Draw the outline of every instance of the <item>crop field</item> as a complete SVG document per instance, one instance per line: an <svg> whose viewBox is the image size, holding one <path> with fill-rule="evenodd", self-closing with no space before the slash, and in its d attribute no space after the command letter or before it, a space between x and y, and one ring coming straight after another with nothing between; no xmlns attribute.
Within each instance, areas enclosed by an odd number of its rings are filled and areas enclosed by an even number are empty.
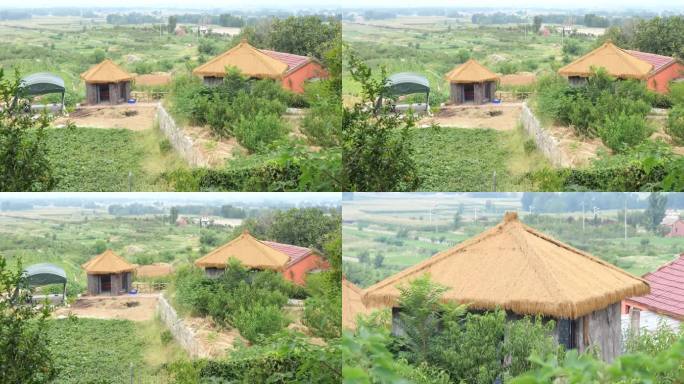
<svg viewBox="0 0 684 384"><path fill-rule="evenodd" d="M54 383L59 384L102 383L121 383L130 381L132 369L135 382L166 382L159 379L167 377L162 364L182 359L187 359L187 355L172 339L162 340L163 325L156 320L144 322L134 322L127 320L107 320L76 318L67 318L56 320L51 320L48 324L48 335L50 350L54 357L58 375Z"/></svg>
<svg viewBox="0 0 684 384"><path fill-rule="evenodd" d="M74 17L45 17L28 20L0 22L0 66L10 73L17 68L23 75L36 72L51 72L63 77L66 86L68 97L75 101L83 100L85 93L85 88L80 78L80 74L99 61L96 54L98 50L118 63L122 63L125 70L134 73L139 73L141 68L146 67L155 71L170 71L176 68L183 68L186 62L197 53L196 38L192 36L160 35L159 28L150 25L128 26L114 26L104 23L102 19L90 19Z"/></svg>
<svg viewBox="0 0 684 384"><path fill-rule="evenodd" d="M528 171L541 168L549 164L545 157L535 149L526 150L525 143L527 139L521 129L510 131L498 131L491 129L483 129L441 128L437 130L427 128L423 129L414 129L411 136L416 151L414 155L422 180L418 190L425 191L490 191L494 190L519 191L530 190L530 186L526 185L521 175Z"/></svg>
<svg viewBox="0 0 684 384"><path fill-rule="evenodd" d="M388 74L405 71L416 72L427 76L435 96L441 100L446 100L449 88L443 76L456 65L464 62L468 57L472 57L495 72L531 72L555 69L563 65L562 39L557 33L546 36L538 36L512 25L486 26L478 26L462 19L434 18L422 18L418 21L410 17L398 17L392 20L373 21L372 25L346 22L343 25L343 39L358 56L373 68L386 67ZM346 96L357 96L360 87L350 77L348 71L344 71L343 88ZM576 39L582 50L587 50L593 42L591 39Z"/></svg>
<svg viewBox="0 0 684 384"><path fill-rule="evenodd" d="M347 279L366 287L472 237L497 224L506 210L520 210L519 201L505 198L470 198L463 196L450 199L433 196L433 198L390 198L383 202L376 199L345 202L344 208L343 245L344 266ZM575 247L586 251L636 275L642 275L674 259L675 255L684 252L684 238L666 238L640 228L628 226L628 239L624 240L624 228L616 219L619 211L606 211L601 213L601 218L615 220L612 224L591 224L591 214L587 213L586 226L582 231L581 212L535 215L543 218L522 216L522 220L530 222L531 226ZM453 217L458 212L462 212L458 227L454 225ZM381 254L382 261L379 266L374 259Z"/></svg>
<svg viewBox="0 0 684 384"><path fill-rule="evenodd" d="M174 166L182 166L184 162L172 151L162 152L158 143L164 139L162 133L156 129L150 129L143 131L134 131L122 129L76 128L47 129L46 140L50 160L53 165L57 184L54 190L65 191L142 191L168 189L156 181L159 173Z"/></svg>
<svg viewBox="0 0 684 384"><path fill-rule="evenodd" d="M185 263L198 257L201 252L199 241L200 231L199 227L192 225L178 227L167 224L158 216L113 217L100 208L86 209L71 209L59 209L59 214L49 214L54 209L46 209L43 214L4 211L0 213L0 253L8 259L12 266L20 257L24 266L41 262L55 263L66 270L69 279L74 285L73 289L85 288L85 275L80 265L97 254L97 243L101 242L131 262L143 263L160 262Z"/></svg>

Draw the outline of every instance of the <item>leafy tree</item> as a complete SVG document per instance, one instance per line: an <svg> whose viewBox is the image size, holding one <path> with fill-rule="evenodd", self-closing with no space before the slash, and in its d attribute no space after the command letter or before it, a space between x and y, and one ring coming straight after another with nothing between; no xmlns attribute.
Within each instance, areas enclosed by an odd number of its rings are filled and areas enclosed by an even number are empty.
<svg viewBox="0 0 684 384"><path fill-rule="evenodd" d="M179 214L179 212L178 207L174 207L176 206L172 207L171 206L169 217L169 223L171 224L175 224L178 218Z"/></svg>
<svg viewBox="0 0 684 384"><path fill-rule="evenodd" d="M320 60L324 58L326 52L334 42L334 38L340 35L341 27L341 23L333 18L326 19L316 16L301 16L299 17L291 16L285 19L275 19L270 28L268 36L269 46L278 51L287 52L307 56L312 56Z"/></svg>
<svg viewBox="0 0 684 384"><path fill-rule="evenodd" d="M383 265L385 256L381 253L377 253L374 258L373 263L373 265L377 268L381 268Z"/></svg>
<svg viewBox="0 0 684 384"><path fill-rule="evenodd" d="M648 207L644 213L644 217L646 221L646 225L650 230L655 231L658 227L665 216L665 214L667 203L667 195L658 192L654 192L649 195L648 200Z"/></svg>
<svg viewBox="0 0 684 384"><path fill-rule="evenodd" d="M409 131L415 124L413 116L403 117L383 105L377 112L370 108L380 96L386 96L386 72L384 67L378 80L373 78L371 69L352 54L349 60L350 72L353 79L361 84L361 101L357 102L351 109L345 108L343 116L342 130L343 140L343 159L346 184L344 190L353 191L382 191L415 190L419 184L416 164L413 157L414 149L410 140Z"/></svg>
<svg viewBox="0 0 684 384"><path fill-rule="evenodd" d="M537 33L540 29L543 21L542 16L538 15L535 15L533 18L533 23L532 28L534 33Z"/></svg>
<svg viewBox="0 0 684 384"><path fill-rule="evenodd" d="M684 58L684 16L679 16L661 17L657 17L646 20L641 20L635 27L634 34L632 38L631 44L633 48L642 51L668 56L672 56L680 58Z"/></svg>
<svg viewBox="0 0 684 384"><path fill-rule="evenodd" d="M276 212L273 217L273 221L268 231L268 238L273 239L274 241L306 247L312 247L319 250L323 249L324 244L328 239L329 235L339 230L340 222L339 213L335 212L326 212L318 208L306 208L298 209L294 208L289 210Z"/></svg>
<svg viewBox="0 0 684 384"><path fill-rule="evenodd" d="M174 15L170 16L169 15L167 27L168 29L168 33L174 33L177 26L177 16L172 16Z"/></svg>
<svg viewBox="0 0 684 384"><path fill-rule="evenodd" d="M100 254L106 251L107 247L107 243L104 240L100 239L101 240L97 240L94 245L94 253L99 255Z"/></svg>
<svg viewBox="0 0 684 384"><path fill-rule="evenodd" d="M52 189L56 182L53 176L53 170L48 158L46 147L44 130L49 124L49 118L47 114L43 114L36 120L29 112L31 104L24 91L20 86L20 78L17 72L13 80L5 77L4 70L0 68L0 118L0 191L44 191Z"/></svg>
<svg viewBox="0 0 684 384"><path fill-rule="evenodd" d="M324 246L325 252L330 262L330 269L321 273L310 275L307 279L306 289L310 296L305 301L303 323L312 330L313 334L328 340L340 338L342 326L341 322L342 316L341 274L342 240L341 231L333 233Z"/></svg>
<svg viewBox="0 0 684 384"><path fill-rule="evenodd" d="M14 271L8 267L5 257L0 256L0 382L4 383L29 384L40 384L50 382L57 374L48 345L47 324L50 314L50 310L48 304L39 309L32 303L30 292L24 289L20 289L23 285L22 269L20 263Z"/></svg>
<svg viewBox="0 0 684 384"><path fill-rule="evenodd" d="M99 63L103 61L106 57L105 51L101 49L98 48L93 51L93 63Z"/></svg>

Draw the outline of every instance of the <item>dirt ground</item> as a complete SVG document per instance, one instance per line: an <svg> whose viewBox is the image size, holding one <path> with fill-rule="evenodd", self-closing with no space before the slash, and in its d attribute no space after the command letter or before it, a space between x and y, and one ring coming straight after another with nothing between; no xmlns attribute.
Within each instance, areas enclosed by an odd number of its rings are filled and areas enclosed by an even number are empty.
<svg viewBox="0 0 684 384"><path fill-rule="evenodd" d="M438 113L433 116L426 116L418 122L418 126L423 127L428 127L431 123L436 123L444 127L475 128L489 128L502 131L514 130L519 123L521 111L521 103L503 103L501 104L469 105L451 106L443 107Z"/></svg>
<svg viewBox="0 0 684 384"><path fill-rule="evenodd" d="M205 351L209 354L209 357L216 358L225 356L227 352L234 349L234 344L239 340L248 343L242 337L236 329L222 329L218 327L211 321L205 318L190 317L182 320L193 332Z"/></svg>
<svg viewBox="0 0 684 384"><path fill-rule="evenodd" d="M555 125L547 128L554 137L558 140L560 149L562 153L563 166L572 167L576 167L584 165L597 156L597 152L602 150L607 152L611 152L602 142L600 138L587 139L578 137L571 128L563 126Z"/></svg>
<svg viewBox="0 0 684 384"><path fill-rule="evenodd" d="M81 107L67 115L56 119L53 125L57 127L64 126L67 122L71 122L79 127L102 128L121 128L136 131L151 129L155 122L157 104L153 103L144 103L146 104L131 105L125 104L113 106L93 106Z"/></svg>
<svg viewBox="0 0 684 384"><path fill-rule="evenodd" d="M138 295L108 296L84 296L79 299L68 307L61 307L56 310L53 315L58 318L66 317L70 314L80 317L102 319L122 319L136 321L146 321L154 319L158 298L158 294L140 294Z"/></svg>
<svg viewBox="0 0 684 384"><path fill-rule="evenodd" d="M206 127L192 126L184 126L183 130L186 136L191 138L193 142L193 147L199 151L211 166L221 165L227 160L233 158L236 152L245 152L244 148L241 147L235 138L222 139L218 139L212 135L210 130Z"/></svg>

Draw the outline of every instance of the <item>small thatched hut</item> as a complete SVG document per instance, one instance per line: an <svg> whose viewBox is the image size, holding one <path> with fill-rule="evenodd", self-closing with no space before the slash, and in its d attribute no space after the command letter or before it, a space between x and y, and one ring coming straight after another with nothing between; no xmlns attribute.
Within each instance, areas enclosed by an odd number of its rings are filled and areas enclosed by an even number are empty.
<svg viewBox="0 0 684 384"><path fill-rule="evenodd" d="M131 290L133 273L135 266L116 254L111 249L106 251L90 260L82 265L87 275L87 285L88 293L92 295L118 295L127 293Z"/></svg>
<svg viewBox="0 0 684 384"><path fill-rule="evenodd" d="M309 248L274 242L258 240L246 230L235 239L215 249L201 258L195 261L195 265L204 269L207 276L213 277L221 275L227 267L230 259L236 259L246 268L258 270L273 270L281 272L284 278L299 284L305 284L306 274L328 268L328 264L316 251Z"/></svg>
<svg viewBox="0 0 684 384"><path fill-rule="evenodd" d="M131 83L133 76L122 69L108 58L100 63L92 67L81 75L86 85L86 102L91 105L103 103L115 104L124 103L130 98L131 88Z"/></svg>
<svg viewBox="0 0 684 384"><path fill-rule="evenodd" d="M344 278L343 277L342 284L342 326L346 329L356 329L356 324L357 316L369 314L372 311L366 307L362 302L363 290L351 282Z"/></svg>
<svg viewBox="0 0 684 384"><path fill-rule="evenodd" d="M620 302L625 298L647 294L650 290L648 283L604 261L556 240L525 225L519 221L516 213L508 212L501 223L477 236L369 287L363 297L363 302L368 306L395 306L400 295L399 287L424 274L429 274L433 281L449 288L442 300L469 305L470 310L493 310L499 308L506 310L511 320L527 315L537 315L556 320L554 335L558 341L569 349L583 351L597 345L604 360L610 361L621 353L621 319ZM401 331L396 307L393 311L396 333Z"/></svg>
<svg viewBox="0 0 684 384"><path fill-rule="evenodd" d="M457 66L446 75L446 79L450 84L450 99L453 104L464 104L468 103L477 104L484 104L494 99L496 91L496 86L499 79L499 76L483 66L473 58L466 62Z"/></svg>

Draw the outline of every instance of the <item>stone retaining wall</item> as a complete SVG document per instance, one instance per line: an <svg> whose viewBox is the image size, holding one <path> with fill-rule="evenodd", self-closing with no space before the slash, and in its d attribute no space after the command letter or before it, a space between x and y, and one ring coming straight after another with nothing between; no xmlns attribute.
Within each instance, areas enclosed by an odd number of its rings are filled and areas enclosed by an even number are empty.
<svg viewBox="0 0 684 384"><path fill-rule="evenodd" d="M185 349L192 358L199 358L208 357L209 353L205 351L201 344L197 340L193 331L186 326L181 318L163 295L160 295L157 306L157 313L162 321L167 327L176 340L183 349Z"/></svg>
<svg viewBox="0 0 684 384"><path fill-rule="evenodd" d="M192 166L204 167L208 165L208 161L204 157L198 150L194 148L192 139L184 134L182 127L178 126L170 115L160 103L157 110L157 118L160 130L163 132L168 139L175 150Z"/></svg>
<svg viewBox="0 0 684 384"><path fill-rule="evenodd" d="M537 147L550 161L555 166L567 166L571 163L566 159L564 157L557 139L544 129L539 121L529 108L527 103L523 103L521 115L521 121L524 128L527 133L535 142Z"/></svg>

